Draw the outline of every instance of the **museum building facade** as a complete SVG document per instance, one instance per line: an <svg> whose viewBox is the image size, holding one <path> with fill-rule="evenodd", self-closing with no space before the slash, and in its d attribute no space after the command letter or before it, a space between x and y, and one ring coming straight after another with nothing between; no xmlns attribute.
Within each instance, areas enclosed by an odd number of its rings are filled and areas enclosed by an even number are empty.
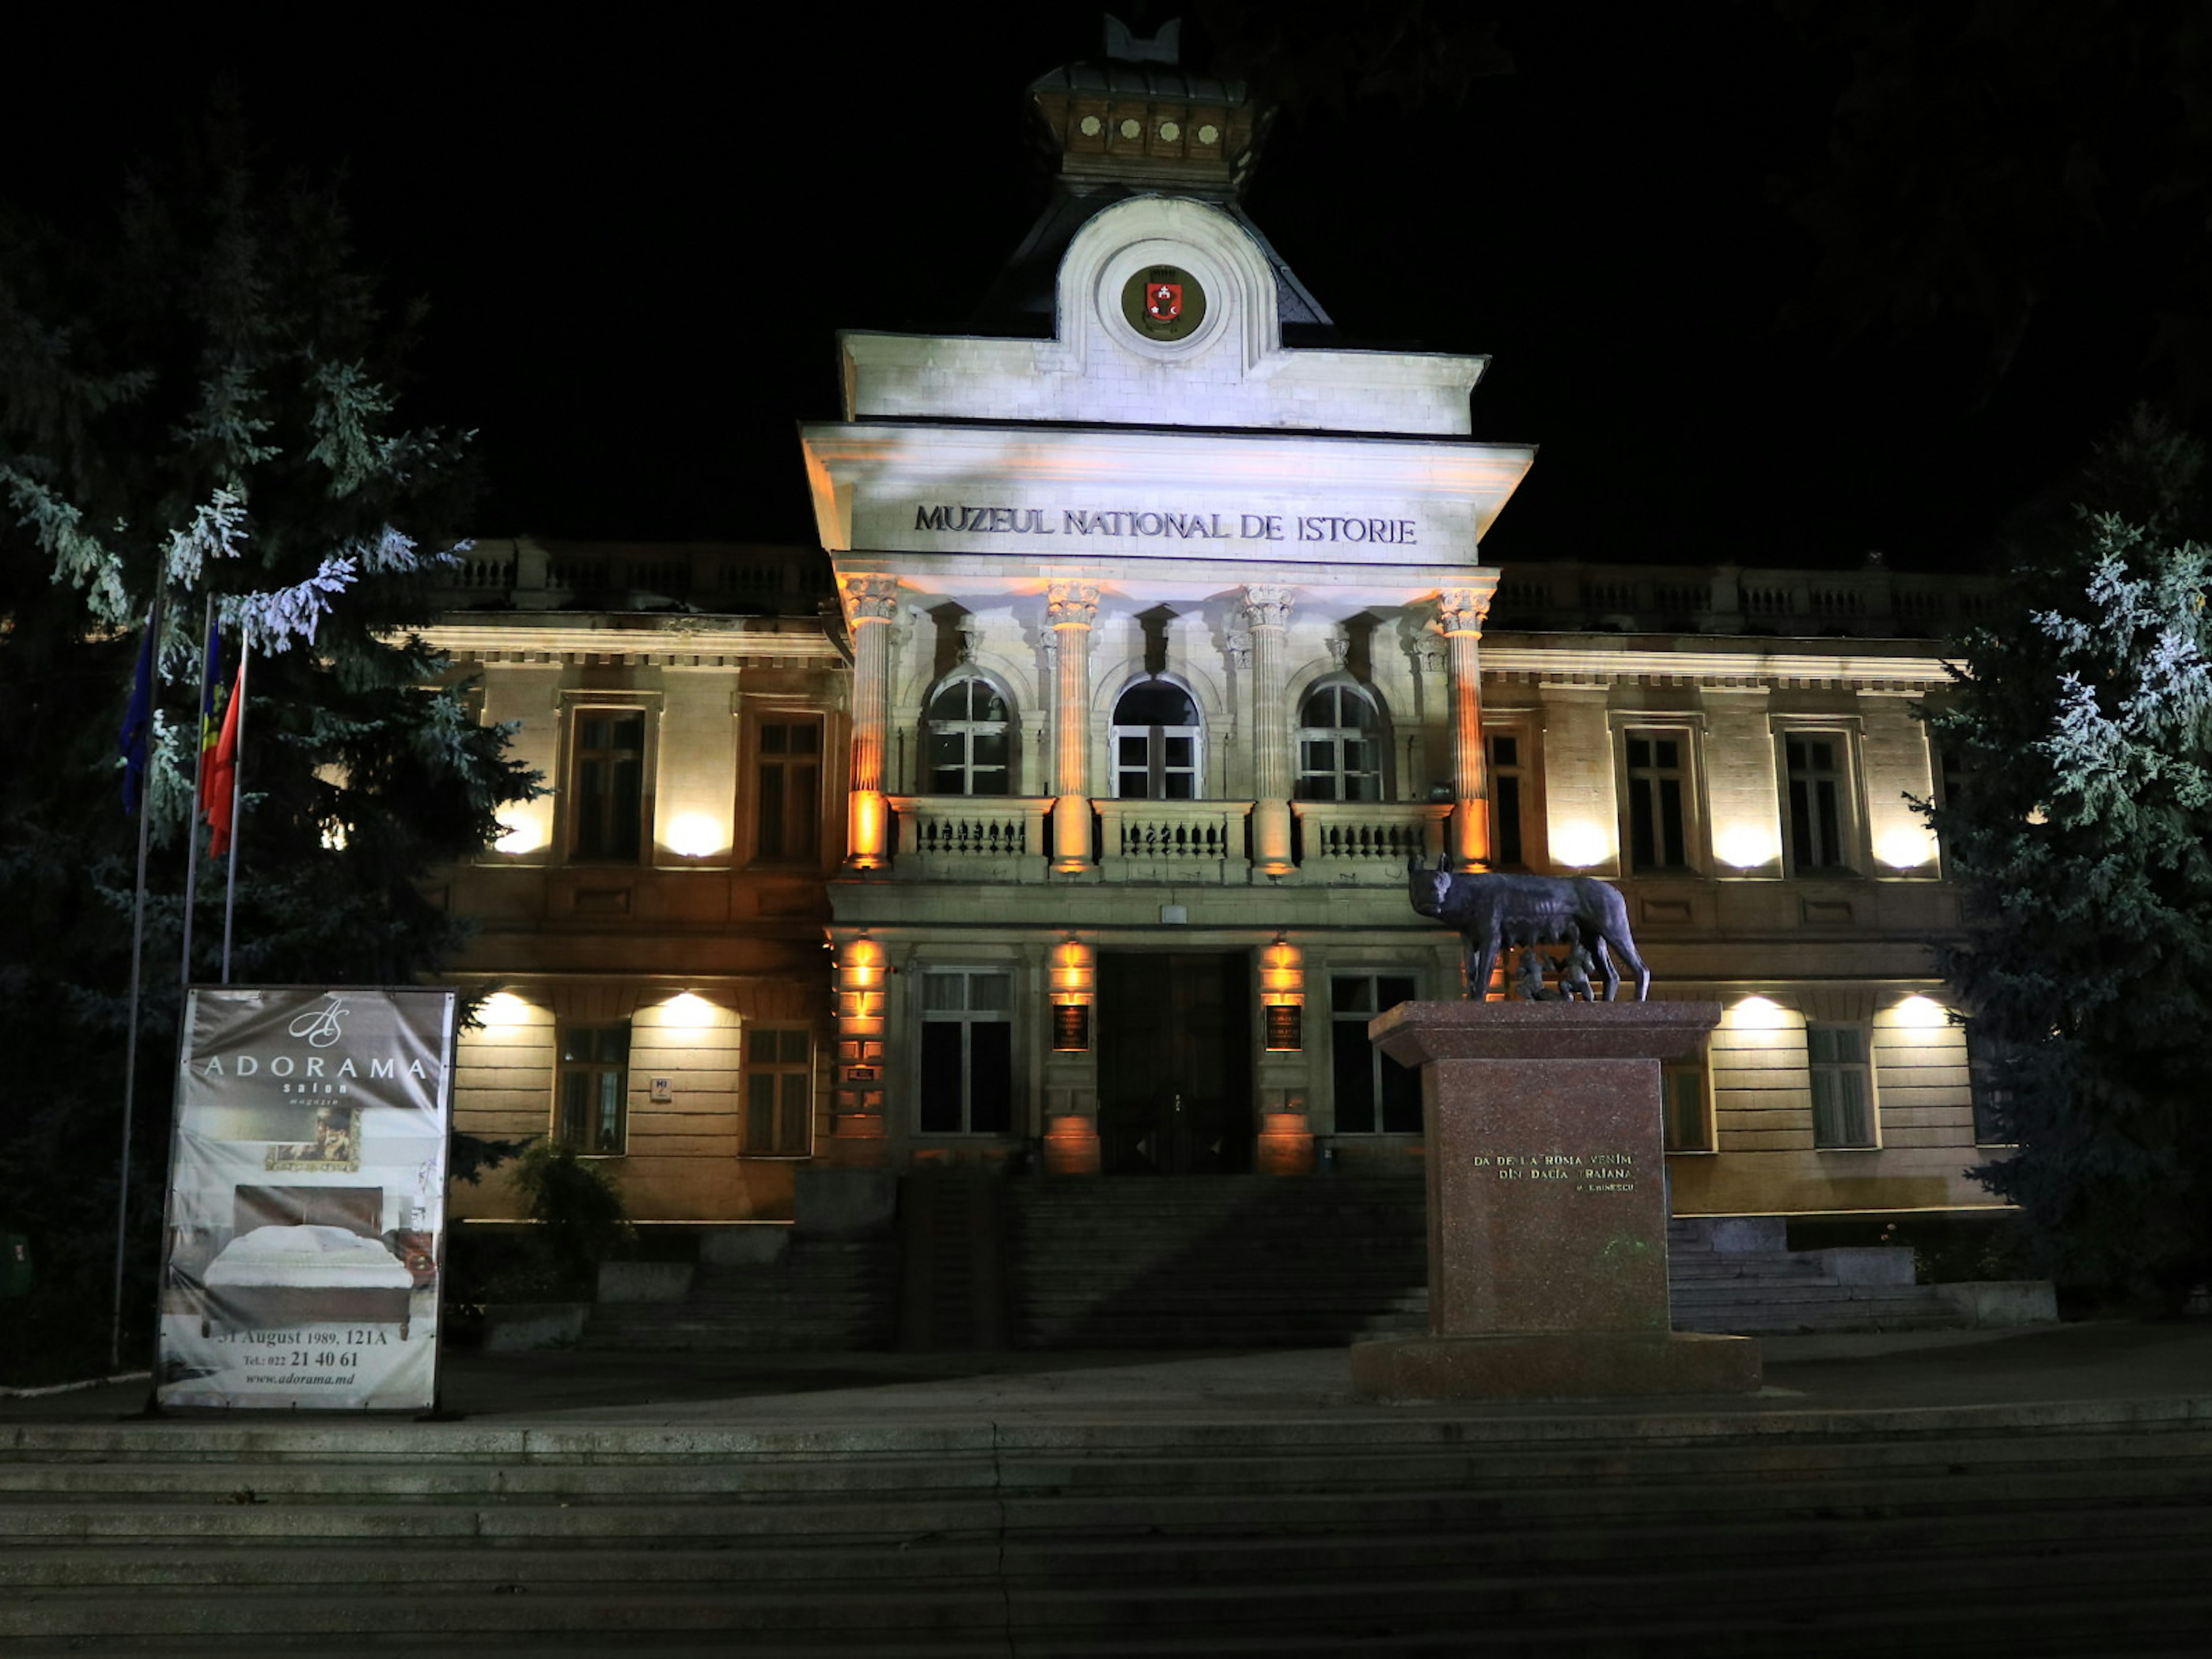
<svg viewBox="0 0 2212 1659"><path fill-rule="evenodd" d="M1462 994L1459 942L1409 907L1408 866L1592 874L1620 882L1658 997L1718 999L1728 1010L1706 1052L1666 1078L1672 1200L1679 1214L1869 1213L1987 1206L1966 1167L1988 1158L1967 1054L1928 950L1959 923L1937 847L1911 804L1943 787L1914 705L1947 686L1938 641L1984 599L1975 584L1893 574L1484 563L1481 543L1535 453L1471 435L1481 358L1349 349L1238 205L1255 121L1241 89L1149 65L1055 70L1031 92L1063 158L1060 191L995 296L996 332L840 337L843 417L800 432L822 550L481 545L434 638L555 788L512 812L499 850L447 878L447 901L479 921L462 978L497 993L460 1050L459 1121L479 1133L553 1133L621 1164L632 1210L648 1219L725 1222L788 1218L799 1168L1012 1163L1053 1177L1419 1168L1419 1083L1367 1043L1366 1021L1400 1000ZM462 1203L495 1214L509 1201L495 1180Z"/></svg>

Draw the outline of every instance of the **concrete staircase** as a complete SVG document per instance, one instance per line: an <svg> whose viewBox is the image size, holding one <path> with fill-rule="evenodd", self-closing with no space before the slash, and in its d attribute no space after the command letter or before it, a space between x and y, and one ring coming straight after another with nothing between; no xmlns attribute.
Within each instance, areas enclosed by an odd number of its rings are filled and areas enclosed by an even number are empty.
<svg viewBox="0 0 2212 1659"><path fill-rule="evenodd" d="M900 1346L906 1351L996 1351L1007 1346L1007 1300L1004 1281L1005 1226L1000 1200L1006 1182L989 1171L970 1166L916 1171L902 1182L900 1215L901 1263Z"/></svg>
<svg viewBox="0 0 2212 1659"><path fill-rule="evenodd" d="M1425 1201L1419 1177L1330 1176L1301 1180L1258 1176L1194 1181L1119 1179L1010 1187L1016 1337L1023 1347L1318 1346L1368 1335L1426 1328ZM1676 1328L1729 1334L1952 1329L1972 1322L1938 1289L1913 1284L1911 1252L1899 1249L1789 1252L1780 1219L1674 1222L1669 1228L1670 1290Z"/></svg>
<svg viewBox="0 0 2212 1659"><path fill-rule="evenodd" d="M1300 1347L1338 1345L1359 1336L1425 1329L1425 1222L1419 1179L1341 1176L1302 1179L1255 1176L1178 1180L1136 1177L1012 1183L1007 1189L1015 1339L1021 1346L1050 1348Z"/></svg>
<svg viewBox="0 0 2212 1659"><path fill-rule="evenodd" d="M1673 1220L1668 1235L1672 1323L1680 1330L1739 1334L1910 1331L1962 1328L1972 1322L1938 1287L1916 1284L1911 1251L1899 1248L1833 1249L1808 1253L1787 1250L1784 1223L1778 1218Z"/></svg>
<svg viewBox="0 0 2212 1659"><path fill-rule="evenodd" d="M1218 1655L1753 1656L2198 1654L2212 1619L2212 1441L2196 1401L2132 1401L2124 1413L1984 1407L1724 1417L1692 1408L1615 1418L1358 1413L1301 1420L940 1423L860 1427L511 1426L364 1422L16 1425L0 1435L0 1647L15 1659L58 1655L592 1653L1045 1659Z"/></svg>
<svg viewBox="0 0 2212 1659"><path fill-rule="evenodd" d="M902 1182L898 1231L843 1241L776 1231L774 1260L698 1267L676 1301L599 1304L591 1313L583 1343L589 1347L841 1351L898 1346L914 1350L1329 1347L1364 1336L1426 1328L1425 1200L1418 1176L1008 1181L976 1170L919 1171ZM1789 1252L1779 1218L1674 1221L1668 1231L1674 1324L1681 1330L1754 1334L1958 1329L1975 1322L1942 1289L1913 1284L1911 1252L1896 1249Z"/></svg>
<svg viewBox="0 0 2212 1659"><path fill-rule="evenodd" d="M851 1351L892 1346L897 1324L895 1252L888 1236L848 1240L783 1236L777 1238L781 1248L768 1260L697 1266L680 1300L596 1304L586 1322L582 1346L593 1348Z"/></svg>

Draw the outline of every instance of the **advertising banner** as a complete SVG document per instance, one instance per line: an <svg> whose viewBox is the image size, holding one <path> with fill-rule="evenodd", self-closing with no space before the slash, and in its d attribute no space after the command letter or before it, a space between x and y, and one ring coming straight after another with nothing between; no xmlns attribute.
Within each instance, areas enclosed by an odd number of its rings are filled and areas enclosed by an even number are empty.
<svg viewBox="0 0 2212 1659"><path fill-rule="evenodd" d="M196 988L190 991L178 1085L161 1286L156 1394L162 1405L302 1408L426 1409L434 1404L455 1003L450 989Z"/></svg>

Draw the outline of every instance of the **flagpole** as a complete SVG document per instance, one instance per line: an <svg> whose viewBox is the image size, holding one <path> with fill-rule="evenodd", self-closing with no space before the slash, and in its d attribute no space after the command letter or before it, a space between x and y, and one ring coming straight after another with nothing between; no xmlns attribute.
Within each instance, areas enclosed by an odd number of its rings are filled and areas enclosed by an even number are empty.
<svg viewBox="0 0 2212 1659"><path fill-rule="evenodd" d="M121 1151L117 1210L110 1364L119 1371L128 1209L148 868L154 787L154 706L159 702L161 628L167 579L166 561L157 574L148 626L153 660L152 683L155 690L148 710L147 763L141 781L128 1024L125 1050Z"/></svg>
<svg viewBox="0 0 2212 1659"><path fill-rule="evenodd" d="M195 736L191 806L187 820L187 864L184 893L180 988L189 988L191 974L202 777L206 767L210 689L214 669L212 644L215 622L215 599L212 591L207 595L198 696L199 728Z"/></svg>
<svg viewBox="0 0 2212 1659"><path fill-rule="evenodd" d="M247 705L247 666L250 660L252 633L250 626L241 629L240 671L234 695L236 701L236 740L233 753L233 793L230 814L221 977L223 985L230 983L233 927L243 776L242 758L246 731Z"/></svg>

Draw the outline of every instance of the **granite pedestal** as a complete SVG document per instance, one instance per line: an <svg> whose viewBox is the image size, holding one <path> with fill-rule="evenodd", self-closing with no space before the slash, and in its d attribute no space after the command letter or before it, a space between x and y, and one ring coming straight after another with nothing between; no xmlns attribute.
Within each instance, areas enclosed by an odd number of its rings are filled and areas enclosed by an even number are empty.
<svg viewBox="0 0 2212 1659"><path fill-rule="evenodd" d="M1370 1035L1392 1058L1422 1070L1428 1191L1430 1334L1359 1342L1350 1352L1354 1386L1372 1397L1425 1399L1602 1396L1750 1391L1760 1386L1758 1346L1748 1339L1672 1332L1668 1310L1661 1060L1692 1054L1721 1014L1717 1003L1403 1003L1371 1022Z"/></svg>

